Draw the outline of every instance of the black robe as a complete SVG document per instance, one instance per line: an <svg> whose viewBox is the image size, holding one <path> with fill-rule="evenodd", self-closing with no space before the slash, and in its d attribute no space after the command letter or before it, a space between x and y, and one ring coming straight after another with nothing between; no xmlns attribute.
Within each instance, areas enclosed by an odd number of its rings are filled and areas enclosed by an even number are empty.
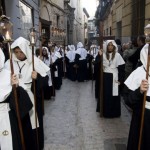
<svg viewBox="0 0 150 150"><path fill-rule="evenodd" d="M35 148L33 142L34 137L33 137L31 124L29 116L29 112L33 106L31 101L28 95L25 90L21 87L17 87L18 103L20 114L21 119L22 127L24 138L26 150L33 150ZM20 133L18 123L16 111L16 106L13 91L12 91L5 101L2 103L9 103L10 109L9 113L10 121L12 136L13 149L16 150L22 150L22 147Z"/></svg>
<svg viewBox="0 0 150 150"><path fill-rule="evenodd" d="M73 62L69 62L69 60L66 56L66 62L67 74L67 78L71 80L71 81L75 81L76 79L76 68L74 67L75 63Z"/></svg>
<svg viewBox="0 0 150 150"><path fill-rule="evenodd" d="M52 95L53 97L53 90L51 85L50 87L48 83L49 82L45 83L45 87L44 85L43 88L44 100L50 100L51 98ZM44 77L48 79L46 79L48 82L49 79L49 77L48 76ZM51 78L52 80L52 75ZM42 87L41 88L42 90Z"/></svg>
<svg viewBox="0 0 150 150"><path fill-rule="evenodd" d="M101 59L100 59L99 55L97 55L94 62L93 61L94 67L94 72L95 86L95 98L98 99L100 95L99 96L100 90L100 63ZM99 112L99 107L97 108L98 110L97 111Z"/></svg>
<svg viewBox="0 0 150 150"><path fill-rule="evenodd" d="M143 94L140 93L140 89L138 87L138 89L134 91L130 91L128 95L128 100L129 102L132 107L133 111L132 118L130 126L129 136L128 139L127 150L138 150L139 135L140 131L141 119L143 100ZM150 127L149 129L150 121L150 111L149 109L145 109L144 122L142 138L142 141L141 150L149 150L150 148L150 141L149 143L150 135ZM147 101L149 101L150 103L150 97L147 97Z"/></svg>
<svg viewBox="0 0 150 150"><path fill-rule="evenodd" d="M78 54L76 54L75 57L75 63L78 67L77 68L77 80L80 82L82 82L88 79L87 70L87 60L86 59L82 60L79 60L80 57L82 57Z"/></svg>
<svg viewBox="0 0 150 150"><path fill-rule="evenodd" d="M63 67L62 62L62 58L58 58L53 64L56 68L58 72L58 76L56 76L58 77L54 76L54 86L56 90L59 90L61 88L62 82L62 78L63 74L62 69L63 71L62 65Z"/></svg>
<svg viewBox="0 0 150 150"><path fill-rule="evenodd" d="M55 92L55 86L54 88L55 83L54 79L55 75L54 72L57 70L55 65L53 64L50 65L51 77L52 82L51 91L52 91L51 96L55 97L56 93Z"/></svg>
<svg viewBox="0 0 150 150"><path fill-rule="evenodd" d="M43 106L44 108L43 104L42 97L41 89L44 89L48 82L48 76L44 77L41 77L38 73L38 76L36 80L35 79L36 95L37 111L38 119L39 123L39 127L37 128L38 134L38 145L37 142L37 138L36 129L34 129L32 130L34 137L34 143L36 148L34 149L38 149L37 146L39 146L39 150L42 150L44 147L44 136L43 121L43 108L44 110ZM32 85L32 93L33 91L33 83Z"/></svg>
<svg viewBox="0 0 150 150"><path fill-rule="evenodd" d="M58 75L58 77L54 77L54 85L55 89L59 90L61 88L62 82L63 70L62 66L63 68L62 59L63 58L59 58L52 64L57 67Z"/></svg>
<svg viewBox="0 0 150 150"><path fill-rule="evenodd" d="M87 68L87 79L89 80L93 79L91 80L95 79L93 77L94 72L93 74L93 66L92 61L94 57L92 55L88 54L87 57L87 65L88 63Z"/></svg>

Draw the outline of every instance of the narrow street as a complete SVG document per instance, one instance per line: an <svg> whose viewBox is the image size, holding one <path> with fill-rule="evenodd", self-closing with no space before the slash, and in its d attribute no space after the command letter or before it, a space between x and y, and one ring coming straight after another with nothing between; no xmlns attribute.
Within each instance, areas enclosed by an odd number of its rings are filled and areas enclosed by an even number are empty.
<svg viewBox="0 0 150 150"><path fill-rule="evenodd" d="M126 148L127 138L129 130L129 127L131 116L128 111L122 103L122 117L115 119L110 119L100 118L99 114L95 112L96 106L96 101L94 97L94 83L92 91L92 81L81 83L69 81L68 79L63 79L63 84L61 90L56 91L56 95L55 100L45 101L45 113L44 120L45 142L45 150L125 150Z"/></svg>

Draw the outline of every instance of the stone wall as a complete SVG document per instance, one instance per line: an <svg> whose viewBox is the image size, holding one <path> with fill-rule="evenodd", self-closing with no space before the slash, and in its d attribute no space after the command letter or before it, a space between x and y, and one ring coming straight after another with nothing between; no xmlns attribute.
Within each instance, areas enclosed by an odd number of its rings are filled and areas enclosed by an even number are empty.
<svg viewBox="0 0 150 150"><path fill-rule="evenodd" d="M29 31L29 26L27 22L26 24L22 22L23 17L25 17L25 15L28 15L28 12L22 12L21 9L19 2L19 0L11 1L13 0L5 0L6 14L8 17L9 15L11 22L12 20L13 26L13 38L15 39L19 37L20 36L24 36L22 37L28 38L27 35L26 33L25 35L25 30L28 31ZM33 11L33 19L32 21L33 25L30 25L32 26L34 25L35 27L35 28L39 29L39 0L24 0L23 3L27 6L31 7L31 8ZM25 29L26 28L28 29Z"/></svg>

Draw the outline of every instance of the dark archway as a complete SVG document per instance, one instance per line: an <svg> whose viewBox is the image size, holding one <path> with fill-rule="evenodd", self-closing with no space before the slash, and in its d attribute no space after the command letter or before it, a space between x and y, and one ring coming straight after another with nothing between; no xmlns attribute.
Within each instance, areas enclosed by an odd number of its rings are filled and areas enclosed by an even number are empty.
<svg viewBox="0 0 150 150"><path fill-rule="evenodd" d="M5 5L5 1L4 0L0 0L0 17L2 14L6 14Z"/></svg>

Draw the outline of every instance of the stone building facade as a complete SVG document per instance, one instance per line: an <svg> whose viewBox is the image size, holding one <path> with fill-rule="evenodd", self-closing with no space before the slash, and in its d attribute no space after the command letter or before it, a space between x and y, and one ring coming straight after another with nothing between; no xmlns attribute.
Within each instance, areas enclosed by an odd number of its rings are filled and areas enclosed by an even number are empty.
<svg viewBox="0 0 150 150"><path fill-rule="evenodd" d="M82 0L14 0L16 1L8 0L0 0L0 5L3 6L3 11L7 16L11 18L11 20L14 26L13 27L14 32L13 33L13 38L15 39L20 36L22 36L28 39L28 37L29 29L34 26L37 30L40 36L42 35L52 42L59 44L77 44L77 42L82 41L80 42L85 43L85 39L87 39L87 32L86 25L88 17L87 13L83 8L82 4ZM39 40L37 43L40 44Z"/></svg>
<svg viewBox="0 0 150 150"><path fill-rule="evenodd" d="M84 41L86 37L87 34L85 32L87 31L83 28L85 27L84 25L86 21L87 23L87 17L85 13L83 12L83 8L81 4L81 0L41 0L40 11L41 30L42 34L47 34L51 41L59 44L61 43L63 44L65 40L65 44L75 44L80 41L84 43Z"/></svg>
<svg viewBox="0 0 150 150"><path fill-rule="evenodd" d="M49 41L51 41L58 44L63 44L63 43L65 39L65 35L67 27L66 20L67 20L66 17L67 17L66 13L64 9L64 4L65 6L64 0L60 1L61 0L41 0L40 3L40 18L41 34L47 36L45 37L51 40Z"/></svg>
<svg viewBox="0 0 150 150"><path fill-rule="evenodd" d="M96 12L97 24L98 26L98 20L103 19L104 27L103 32L104 30L104 35L109 36L109 35L114 36L116 37L114 38L120 38L122 42L126 42L130 40L134 37L136 37L139 35L143 35L144 33L144 28L145 26L148 22L148 18L150 18L149 12L150 6L150 0L138 0L140 1L134 0L112 0L114 1L107 0L109 1L100 0L99 2L99 6ZM100 11L101 9L105 9L105 13L101 11L102 15L100 18Z"/></svg>
<svg viewBox="0 0 150 150"><path fill-rule="evenodd" d="M84 11L82 3L82 0L70 0L70 3L69 3L72 8L75 8L74 13L73 31L73 44L75 44L75 45L79 42L83 42L81 43L85 44L85 40L87 37L87 30L86 25L88 21L88 16Z"/></svg>
<svg viewBox="0 0 150 150"><path fill-rule="evenodd" d="M16 1L8 0L0 0L0 4L2 7L1 13L2 15L2 11L6 16L10 17L10 20L13 24L13 39L15 39L19 37L20 36L22 36L28 39L28 37L29 29L34 26L38 31L39 27L39 0L14 0Z"/></svg>

